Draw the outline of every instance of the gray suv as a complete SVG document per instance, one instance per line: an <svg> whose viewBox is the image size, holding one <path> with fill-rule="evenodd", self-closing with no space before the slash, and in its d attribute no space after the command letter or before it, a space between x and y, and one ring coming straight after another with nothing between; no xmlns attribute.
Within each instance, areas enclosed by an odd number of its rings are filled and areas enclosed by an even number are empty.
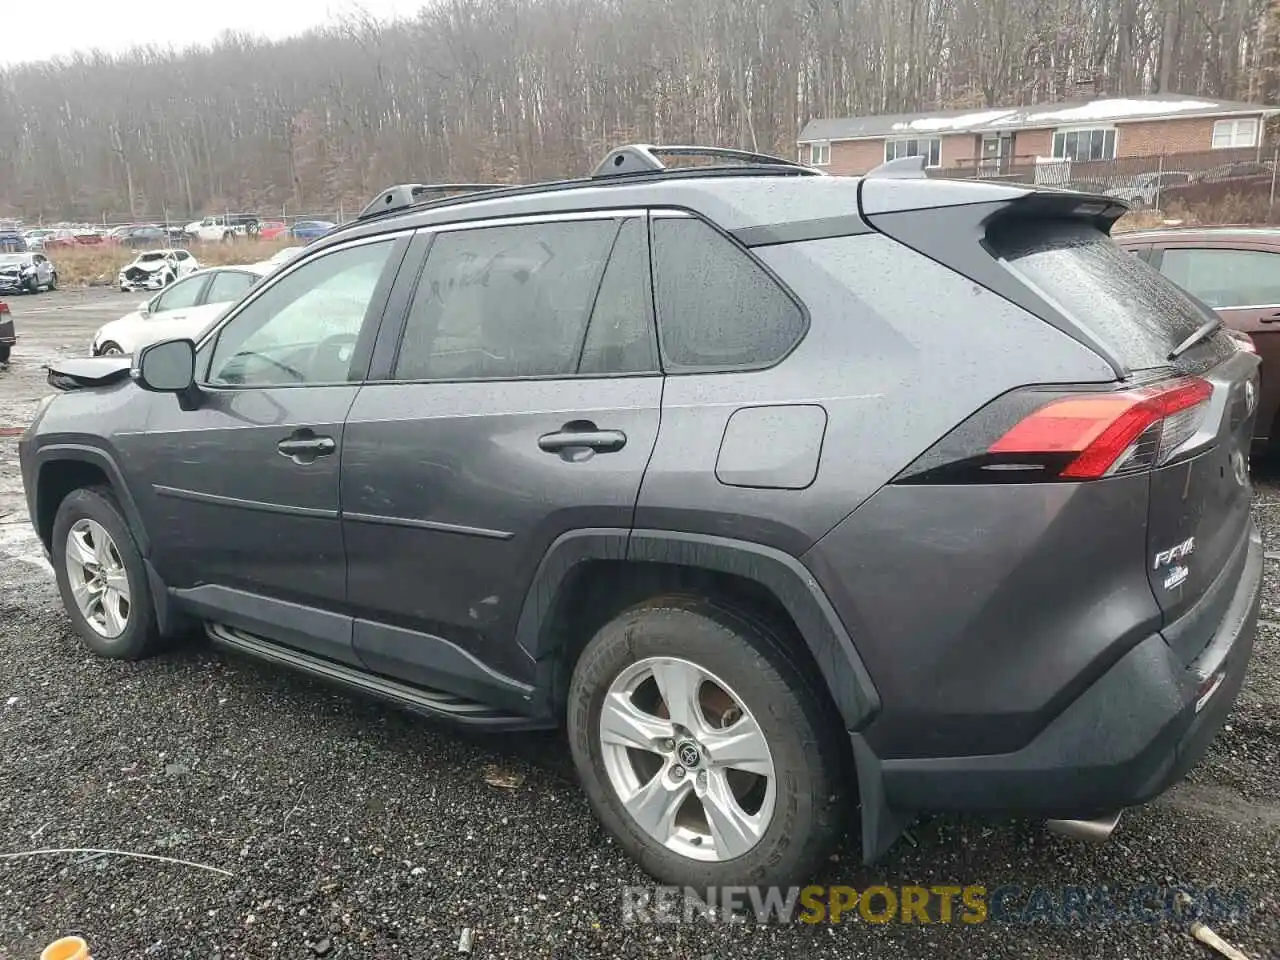
<svg viewBox="0 0 1280 960"><path fill-rule="evenodd" d="M19 445L31 518L50 555L68 614L89 648L107 657L138 658L197 623L217 644L471 727L506 730L564 726L588 798L604 825L655 878L693 886L788 883L812 874L857 804L865 859L879 858L919 813L959 811L1043 817L1065 832L1108 834L1123 808L1145 802L1185 774L1223 723L1245 675L1257 619L1262 550L1251 517L1247 456L1257 401L1258 358L1239 349L1214 316L1108 238L1123 202L1016 185L925 179L918 159L894 162L862 178L833 177L777 158L728 151L630 146L613 151L591 177L521 188L397 186L247 294L206 336L151 345L134 357L69 360L49 373L57 388Z"/></svg>

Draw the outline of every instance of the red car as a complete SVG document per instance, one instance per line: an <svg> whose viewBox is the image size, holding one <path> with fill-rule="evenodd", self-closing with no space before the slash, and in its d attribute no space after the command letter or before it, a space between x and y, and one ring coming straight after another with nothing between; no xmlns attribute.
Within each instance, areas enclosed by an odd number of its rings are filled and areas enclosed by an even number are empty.
<svg viewBox="0 0 1280 960"><path fill-rule="evenodd" d="M287 236L288 229L288 225L281 221L272 221L262 221L260 225L259 237L264 240L275 240Z"/></svg>
<svg viewBox="0 0 1280 960"><path fill-rule="evenodd" d="M1280 228L1254 227L1184 227L1116 234L1115 243L1139 256L1219 314L1228 328L1247 335L1263 361L1254 440L1255 447L1269 445L1280 438Z"/></svg>

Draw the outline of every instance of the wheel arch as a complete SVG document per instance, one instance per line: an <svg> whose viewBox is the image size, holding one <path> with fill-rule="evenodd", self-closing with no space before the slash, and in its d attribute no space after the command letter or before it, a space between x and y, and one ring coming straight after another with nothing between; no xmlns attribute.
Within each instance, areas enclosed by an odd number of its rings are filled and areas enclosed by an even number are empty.
<svg viewBox="0 0 1280 960"><path fill-rule="evenodd" d="M150 556L150 544L141 516L125 482L123 474L115 460L107 451L85 444L58 443L42 447L36 452L34 496L32 518L39 536L46 547L51 547L54 518L63 499L77 488L104 484L110 487L119 504L144 560Z"/></svg>
<svg viewBox="0 0 1280 960"><path fill-rule="evenodd" d="M162 634L172 634L186 626L186 620L170 600L168 588L151 561L151 543L140 513L117 462L108 451L87 444L55 443L40 448L35 454L30 512L38 535L47 550L52 550L52 531L58 508L67 495L75 490L90 486L107 486L119 506L140 553L151 591L159 628Z"/></svg>
<svg viewBox="0 0 1280 960"><path fill-rule="evenodd" d="M863 728L880 707L878 694L853 642L817 582L796 558L764 545L713 536L649 530L588 529L570 532L558 538L546 552L526 595L517 626L517 642L535 664L536 687L546 699L546 709L557 714L562 708L569 674L584 643L604 621L627 606L669 589L709 587L775 618L785 617L822 683L848 731Z"/></svg>

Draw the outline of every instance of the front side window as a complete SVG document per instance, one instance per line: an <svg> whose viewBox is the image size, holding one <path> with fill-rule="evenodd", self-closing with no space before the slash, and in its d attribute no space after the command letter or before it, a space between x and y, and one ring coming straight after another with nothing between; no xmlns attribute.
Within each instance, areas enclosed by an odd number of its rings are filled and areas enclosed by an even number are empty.
<svg viewBox="0 0 1280 960"><path fill-rule="evenodd" d="M471 380L574 375L604 264L619 228L616 219L510 225L439 233L435 238L417 286L395 366L396 380Z"/></svg>
<svg viewBox="0 0 1280 960"><path fill-rule="evenodd" d="M1055 132L1053 140L1053 158L1064 159L1083 162L1114 159L1116 154L1116 134L1114 129L1106 128L1059 131Z"/></svg>
<svg viewBox="0 0 1280 960"><path fill-rule="evenodd" d="M813 166L827 166L830 162L830 142L810 143L809 160L809 164Z"/></svg>
<svg viewBox="0 0 1280 960"><path fill-rule="evenodd" d="M941 151L941 138L932 137L930 138L902 138L886 140L885 145L885 158L886 162L907 157L921 156L926 158L926 167L937 167L941 165L940 155Z"/></svg>
<svg viewBox="0 0 1280 960"><path fill-rule="evenodd" d="M265 386L344 382L352 379L351 361L359 334L395 241L388 240L341 249L315 258L286 275L245 306L220 330L210 363L208 380L214 384Z"/></svg>
<svg viewBox="0 0 1280 960"><path fill-rule="evenodd" d="M693 217L657 218L653 223L654 288L662 353L666 369L672 372L760 367L774 363L789 352L806 330L806 320L799 306L753 258L707 224Z"/></svg>
<svg viewBox="0 0 1280 960"><path fill-rule="evenodd" d="M1198 248L1171 248L1164 250L1160 266L1161 273L1211 307L1224 308L1280 305L1280 254L1257 250Z"/></svg>
<svg viewBox="0 0 1280 960"><path fill-rule="evenodd" d="M1247 148L1256 146L1259 122L1257 118L1240 118L1215 121L1211 144L1213 149Z"/></svg>
<svg viewBox="0 0 1280 960"><path fill-rule="evenodd" d="M151 310L152 314L192 307L197 303L202 289L208 279L205 275L188 278L170 286L166 291L157 297Z"/></svg>

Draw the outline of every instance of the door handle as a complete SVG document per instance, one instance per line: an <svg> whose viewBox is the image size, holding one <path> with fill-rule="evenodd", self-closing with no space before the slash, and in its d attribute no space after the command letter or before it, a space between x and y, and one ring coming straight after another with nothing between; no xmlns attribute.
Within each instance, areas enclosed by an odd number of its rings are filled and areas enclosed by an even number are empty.
<svg viewBox="0 0 1280 960"><path fill-rule="evenodd" d="M1258 322L1267 324L1280 322L1280 311L1268 315L1260 318Z"/></svg>
<svg viewBox="0 0 1280 960"><path fill-rule="evenodd" d="M539 448L545 452L558 453L581 449L602 453L620 451L626 444L626 435L622 431L596 428L594 424L587 422L573 422L564 426L561 430L543 435L538 440Z"/></svg>
<svg viewBox="0 0 1280 960"><path fill-rule="evenodd" d="M296 463L303 464L314 462L318 457L334 454L337 443L330 437L314 435L310 430L297 432L277 444L277 449L280 454L291 459Z"/></svg>

